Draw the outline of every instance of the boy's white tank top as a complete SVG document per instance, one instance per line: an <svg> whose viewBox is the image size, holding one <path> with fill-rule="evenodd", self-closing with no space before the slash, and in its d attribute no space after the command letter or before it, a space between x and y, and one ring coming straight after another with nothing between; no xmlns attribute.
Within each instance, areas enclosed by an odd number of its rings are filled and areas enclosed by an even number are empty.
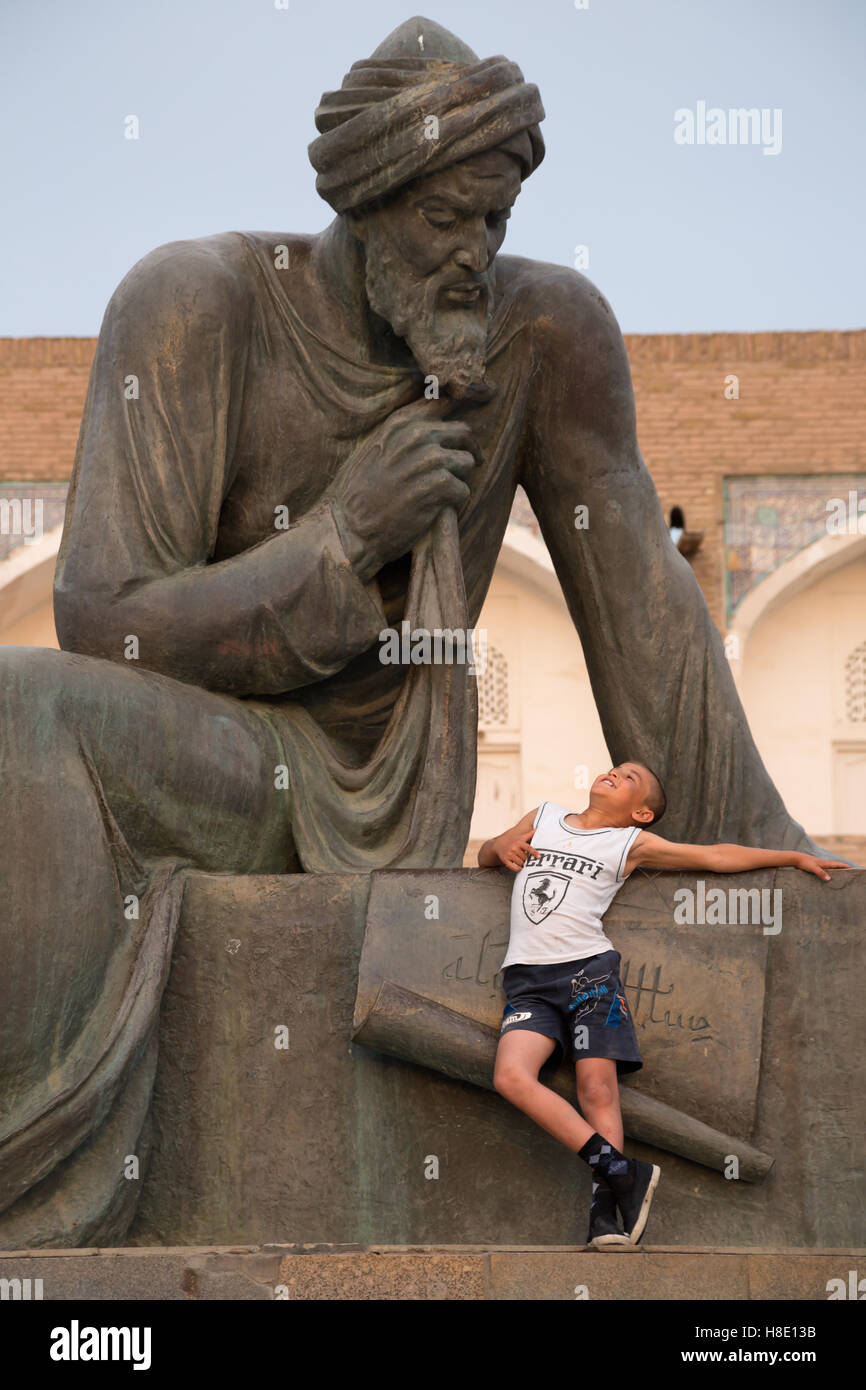
<svg viewBox="0 0 866 1390"><path fill-rule="evenodd" d="M509 944L502 968L512 964L538 964L571 961L616 949L604 933L601 919L627 876L623 872L629 849L640 831L640 826L579 830L565 824L564 817L571 813L568 807L544 801L535 818L532 846L542 854L540 859L530 854L523 868L516 875L512 893Z"/></svg>

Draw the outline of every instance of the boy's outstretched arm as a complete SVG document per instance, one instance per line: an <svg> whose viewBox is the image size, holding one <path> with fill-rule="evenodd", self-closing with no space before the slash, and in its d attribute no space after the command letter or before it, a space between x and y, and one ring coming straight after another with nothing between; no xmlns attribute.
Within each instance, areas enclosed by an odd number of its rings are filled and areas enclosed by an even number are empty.
<svg viewBox="0 0 866 1390"><path fill-rule="evenodd" d="M794 867L813 874L826 881L831 876L825 871L830 868L852 868L848 863L818 857L797 851L777 851L726 843L707 845L671 842L649 832L643 830L635 839L626 860L626 875L637 867L671 869L701 869L716 873L737 872L766 867Z"/></svg>
<svg viewBox="0 0 866 1390"><path fill-rule="evenodd" d="M497 867L502 864L516 872L522 868L529 854L540 857L530 842L535 821L539 808L537 807L525 815L516 825L503 832L499 836L484 842L478 852L478 867Z"/></svg>

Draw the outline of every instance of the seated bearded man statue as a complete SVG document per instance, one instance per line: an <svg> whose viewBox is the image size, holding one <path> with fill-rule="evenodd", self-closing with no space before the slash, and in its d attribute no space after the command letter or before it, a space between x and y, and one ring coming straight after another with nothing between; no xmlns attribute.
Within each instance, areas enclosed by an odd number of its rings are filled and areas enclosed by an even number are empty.
<svg viewBox="0 0 866 1390"><path fill-rule="evenodd" d="M397 666L380 661L380 633L409 619L413 628L467 630L477 623L519 483L529 496L581 640L612 760L639 759L656 769L668 791L670 838L815 849L787 812L752 743L721 643L689 565L673 546L636 440L632 385L622 338L605 298L577 271L498 253L520 185L543 159L540 93L502 56L482 61L451 34L419 18L405 24L321 100L310 154L320 192L337 214L321 235L234 232L167 244L146 255L124 278L106 309L89 382L56 577L54 613L62 651L3 648L3 980L0 986L0 1246L119 1244L128 1228L140 1183L125 1181L118 1155L146 1157L159 1002L168 972L184 876L189 869L235 874L460 866L473 806L477 712L474 679L466 663ZM589 528L574 529L576 507L588 507Z"/></svg>

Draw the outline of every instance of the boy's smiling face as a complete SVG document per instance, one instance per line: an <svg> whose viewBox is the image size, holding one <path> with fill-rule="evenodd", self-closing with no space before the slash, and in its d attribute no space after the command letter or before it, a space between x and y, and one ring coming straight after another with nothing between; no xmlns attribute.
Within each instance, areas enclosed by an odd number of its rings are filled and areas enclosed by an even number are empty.
<svg viewBox="0 0 866 1390"><path fill-rule="evenodd" d="M626 762L597 777L593 783L590 792L590 806L605 813L611 823L625 826L635 824L650 826L654 818L653 810L647 805L646 798L651 792L653 778L648 770L641 765L633 762Z"/></svg>

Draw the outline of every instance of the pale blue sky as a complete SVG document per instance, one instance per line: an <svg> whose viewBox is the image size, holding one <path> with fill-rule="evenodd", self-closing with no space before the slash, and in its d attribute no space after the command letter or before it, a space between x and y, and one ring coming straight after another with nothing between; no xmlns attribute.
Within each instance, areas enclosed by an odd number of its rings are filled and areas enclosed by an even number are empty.
<svg viewBox="0 0 866 1390"><path fill-rule="evenodd" d="M625 332L663 332L864 327L864 89L866 6L862 0L592 0L585 11L566 0L409 4L382 0L290 1L287 11L257 0L0 0L0 134L6 212L0 224L0 336L95 335L114 286L138 258L160 243L233 229L315 231L327 225L332 212L317 196L305 148L316 134L312 115L322 92L337 87L353 61L365 58L399 22L419 12L452 29L483 58L503 52L539 87L546 110L546 160L522 188L503 250L571 265L576 244L589 246L588 274L607 295ZM674 111L706 106L782 109L782 152L765 156L760 145L678 145L674 140ZM125 140L122 122L132 113L140 120L140 140Z"/></svg>

